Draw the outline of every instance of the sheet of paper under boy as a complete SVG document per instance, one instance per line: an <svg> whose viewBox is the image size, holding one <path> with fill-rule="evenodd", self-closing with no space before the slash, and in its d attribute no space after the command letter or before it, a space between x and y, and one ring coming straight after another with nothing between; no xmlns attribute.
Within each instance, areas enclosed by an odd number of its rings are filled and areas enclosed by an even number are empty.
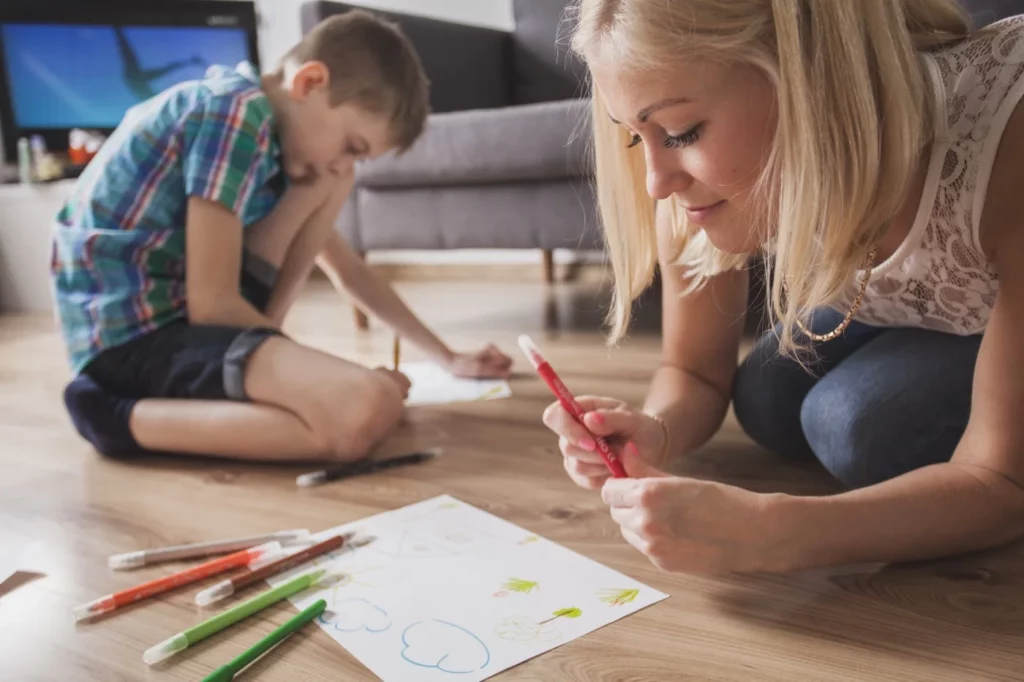
<svg viewBox="0 0 1024 682"><path fill-rule="evenodd" d="M457 378L435 363L428 362L402 363L399 370L411 380L411 388L406 405L421 405L454 403L503 398L511 396L509 384L503 380L481 380Z"/></svg>
<svg viewBox="0 0 1024 682"><path fill-rule="evenodd" d="M316 565L345 575L343 579L325 590L301 593L291 600L299 610L324 597L329 611L318 620L320 626L384 682L412 682L445 680L480 681L667 598L664 594L563 547L446 495L318 533L321 538L347 531L376 537L368 546L338 550L267 581L275 586Z"/></svg>

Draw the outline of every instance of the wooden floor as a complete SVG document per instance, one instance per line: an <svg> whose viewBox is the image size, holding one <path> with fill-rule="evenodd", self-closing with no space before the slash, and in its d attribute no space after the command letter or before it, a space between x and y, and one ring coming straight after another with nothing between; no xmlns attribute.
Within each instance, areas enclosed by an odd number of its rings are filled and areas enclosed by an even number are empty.
<svg viewBox="0 0 1024 682"><path fill-rule="evenodd" d="M391 450L443 445L446 454L435 463L308 490L296 489L293 477L309 467L247 465L217 461L152 460L132 465L102 460L77 438L63 413L58 395L67 377L60 344L48 318L0 317L0 566L13 559L20 572L0 588L0 681L198 680L288 617L291 608L275 607L182 654L168 665L148 670L140 658L144 649L205 617L190 603L197 589L184 589L93 623L75 625L70 612L75 605L168 571L166 565L127 574L108 571L106 556L131 549L298 527L325 528L446 492L670 593L670 599L499 675L494 679L537 682L604 681L925 681L1024 680L1024 552L1019 548L916 566L865 566L787 576L706 578L660 573L622 541L596 494L578 490L562 475L555 442L538 421L551 396L518 355L515 336L526 331L542 344L572 390L640 401L657 356L656 304L650 304L634 338L614 352L603 347L598 324L607 298L593 285L559 285L552 294L541 284L418 282L398 289L429 323L460 349L494 339L518 360L512 400L413 410ZM680 472L758 489L817 494L835 490L816 464L783 462L751 446L731 420L711 445L681 465ZM362 335L352 332L350 309L319 284L306 294L287 325L293 336L323 349L369 363L387 363L391 338L378 324ZM269 681L374 679L358 662L316 628L308 628L238 678Z"/></svg>

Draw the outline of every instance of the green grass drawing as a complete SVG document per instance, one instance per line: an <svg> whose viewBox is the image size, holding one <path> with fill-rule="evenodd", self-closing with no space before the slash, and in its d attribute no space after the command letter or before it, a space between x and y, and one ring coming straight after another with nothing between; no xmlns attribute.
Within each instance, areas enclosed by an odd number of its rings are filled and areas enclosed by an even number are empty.
<svg viewBox="0 0 1024 682"><path fill-rule="evenodd" d="M524 545L537 542L541 539L536 535L531 535L522 540L516 543L519 545Z"/></svg>
<svg viewBox="0 0 1024 682"><path fill-rule="evenodd" d="M622 605L633 602L639 593L639 589L607 589L599 591L601 601L610 605Z"/></svg>
<svg viewBox="0 0 1024 682"><path fill-rule="evenodd" d="M544 625L559 618L569 618L574 619L580 617L582 613L581 609L574 607L559 609L553 612L553 617L552 617L537 624L540 625Z"/></svg>
<svg viewBox="0 0 1024 682"><path fill-rule="evenodd" d="M511 578L503 584L503 588L512 592L527 593L539 588L539 584L536 582L515 578Z"/></svg>

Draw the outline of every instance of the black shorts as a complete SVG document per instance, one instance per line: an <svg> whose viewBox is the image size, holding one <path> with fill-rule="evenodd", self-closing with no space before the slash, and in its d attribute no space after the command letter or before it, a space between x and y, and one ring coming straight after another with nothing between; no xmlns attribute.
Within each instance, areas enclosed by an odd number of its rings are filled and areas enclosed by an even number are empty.
<svg viewBox="0 0 1024 682"><path fill-rule="evenodd" d="M244 371L249 357L267 339L281 334L275 329L196 325L180 319L121 345L105 350L90 362L83 371L104 389L116 394L133 398L172 398L247 401L244 389ZM266 311L276 274L270 265L247 254L243 262L241 294L260 311Z"/></svg>

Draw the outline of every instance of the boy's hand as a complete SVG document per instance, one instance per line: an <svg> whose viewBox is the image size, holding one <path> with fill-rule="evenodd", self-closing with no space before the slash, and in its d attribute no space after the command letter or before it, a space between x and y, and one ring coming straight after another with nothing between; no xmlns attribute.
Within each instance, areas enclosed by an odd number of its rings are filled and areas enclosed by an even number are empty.
<svg viewBox="0 0 1024 682"><path fill-rule="evenodd" d="M509 377L512 359L503 353L493 344L489 344L485 349L474 354L464 353L455 353L447 364L448 371L455 376L467 378L505 378Z"/></svg>
<svg viewBox="0 0 1024 682"><path fill-rule="evenodd" d="M408 377L400 372L384 367L378 367L374 369L392 381L399 389L404 399L408 398L411 382Z"/></svg>

